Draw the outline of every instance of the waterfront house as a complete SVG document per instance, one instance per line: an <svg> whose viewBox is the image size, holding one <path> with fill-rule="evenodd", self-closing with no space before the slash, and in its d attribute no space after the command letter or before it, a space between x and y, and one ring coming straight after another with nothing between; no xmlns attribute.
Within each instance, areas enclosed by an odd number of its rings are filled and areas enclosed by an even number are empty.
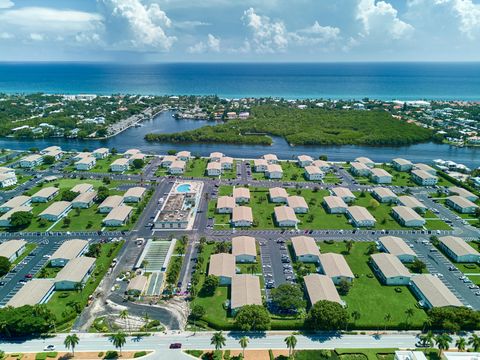
<svg viewBox="0 0 480 360"><path fill-rule="evenodd" d="M446 204L456 211L463 214L475 214L477 207L478 209L478 205L477 205L471 201L463 197L457 195L453 195L446 198Z"/></svg>
<svg viewBox="0 0 480 360"><path fill-rule="evenodd" d="M55 187L45 187L38 191L34 194L32 195L31 200L32 203L45 203L51 200L59 193L59 189Z"/></svg>
<svg viewBox="0 0 480 360"><path fill-rule="evenodd" d="M55 267L63 267L71 260L80 256L88 250L89 243L87 240L75 239L65 241L50 257L50 266Z"/></svg>
<svg viewBox="0 0 480 360"><path fill-rule="evenodd" d="M70 260L60 271L59 271L54 280L55 284L55 290L60 291L70 290L74 290L84 285L94 268L96 259L91 257L81 256Z"/></svg>
<svg viewBox="0 0 480 360"><path fill-rule="evenodd" d="M420 274L411 277L410 288L419 301L420 306L429 309L436 307L444 307L455 306L460 307L464 305L460 301L439 278L431 274Z"/></svg>
<svg viewBox="0 0 480 360"><path fill-rule="evenodd" d="M75 163L75 166L76 170L83 171L87 171L91 169L95 166L96 162L96 161L95 157L91 156L90 157L86 157L79 160Z"/></svg>
<svg viewBox="0 0 480 360"><path fill-rule="evenodd" d="M452 236L444 236L439 238L439 246L447 255L450 258L455 262L460 263L480 263L480 256L479 252L472 247L472 246L462 239L458 237Z"/></svg>
<svg viewBox="0 0 480 360"><path fill-rule="evenodd" d="M26 168L30 169L42 164L43 162L43 157L40 155L36 154L32 154L25 157L21 159L19 164L21 168Z"/></svg>
<svg viewBox="0 0 480 360"><path fill-rule="evenodd" d="M318 167L321 171L326 172L327 172L331 169L331 165L326 161L322 160L314 160L311 165Z"/></svg>
<svg viewBox="0 0 480 360"><path fill-rule="evenodd" d="M423 170L412 170L411 173L411 178L416 184L424 186L432 186L437 184L438 180L437 176L431 174Z"/></svg>
<svg viewBox="0 0 480 360"><path fill-rule="evenodd" d="M89 208L92 206L97 195L97 191L89 191L91 192L80 193L72 202L72 208L82 208L84 209Z"/></svg>
<svg viewBox="0 0 480 360"><path fill-rule="evenodd" d="M295 213L301 213L299 214L307 213L309 209L308 205L305 200L304 197L300 196L289 196L287 199L287 205L294 210Z"/></svg>
<svg viewBox="0 0 480 360"><path fill-rule="evenodd" d="M411 275L409 271L396 256L386 253L371 254L370 261L371 265L380 282L386 285L396 286L403 285L407 285L410 283Z"/></svg>
<svg viewBox="0 0 480 360"><path fill-rule="evenodd" d="M102 223L106 226L114 226L116 227L125 225L129 219L131 215L133 208L129 206L123 204L114 208L113 208L103 220Z"/></svg>
<svg viewBox="0 0 480 360"><path fill-rule="evenodd" d="M207 166L207 175L210 176L220 176L222 172L222 170L220 162L216 162L209 162Z"/></svg>
<svg viewBox="0 0 480 360"><path fill-rule="evenodd" d="M169 173L174 175L183 174L185 170L186 166L186 162L182 160L176 160L172 162L169 168Z"/></svg>
<svg viewBox="0 0 480 360"><path fill-rule="evenodd" d="M134 155L141 153L142 152L138 149L130 149L123 153L124 157L125 158L129 158L133 156Z"/></svg>
<svg viewBox="0 0 480 360"><path fill-rule="evenodd" d="M416 163L418 164L414 164L413 169L416 170L421 170L426 172L432 175L436 175L436 170L430 166L422 163Z"/></svg>
<svg viewBox="0 0 480 360"><path fill-rule="evenodd" d="M422 227L427 221L422 217L414 210L408 207L404 206L396 206L392 208L392 217L397 220L400 225L407 227Z"/></svg>
<svg viewBox="0 0 480 360"><path fill-rule="evenodd" d="M320 254L319 259L321 272L331 278L334 283L338 285L341 281L345 281L349 283L353 282L354 278L354 275L350 268L345 259L342 255L334 253L326 253L324 254Z"/></svg>
<svg viewBox="0 0 480 360"><path fill-rule="evenodd" d="M327 276L322 274L315 274L310 274L303 277L303 280L308 299L311 306L312 306L319 301L327 301L339 303L340 305L345 306L345 302L341 299L335 286L331 278Z"/></svg>
<svg viewBox="0 0 480 360"><path fill-rule="evenodd" d="M316 243L314 238L306 236L297 236L291 238L292 246L296 261L307 263L318 263L319 261L320 253L319 248Z"/></svg>
<svg viewBox="0 0 480 360"><path fill-rule="evenodd" d="M311 156L307 155L298 155L297 158L298 165L303 168L312 164L314 160Z"/></svg>
<svg viewBox="0 0 480 360"><path fill-rule="evenodd" d="M274 208L274 213L276 222L279 227L294 227L300 222L297 218L293 209L287 206L280 206Z"/></svg>
<svg viewBox="0 0 480 360"><path fill-rule="evenodd" d="M307 180L312 181L318 181L322 179L324 175L323 173L318 167L314 166L305 166L304 169L305 170L304 175Z"/></svg>
<svg viewBox="0 0 480 360"><path fill-rule="evenodd" d="M388 188L380 187L375 187L372 192L372 196L376 199L381 203L395 203L399 200L397 196L393 191Z"/></svg>
<svg viewBox="0 0 480 360"><path fill-rule="evenodd" d="M232 238L232 253L235 257L236 263L252 263L256 262L257 251L256 246L256 241L254 237L248 236L237 236Z"/></svg>
<svg viewBox="0 0 480 360"><path fill-rule="evenodd" d="M347 212L348 206L343 200L341 197L335 196L324 196L323 201L327 211L332 214L345 213Z"/></svg>
<svg viewBox="0 0 480 360"><path fill-rule="evenodd" d="M352 162L350 165L350 171L353 175L358 176L362 176L367 177L371 173L371 169L369 167L362 163L358 162Z"/></svg>
<svg viewBox="0 0 480 360"><path fill-rule="evenodd" d="M146 159L146 155L142 153L137 153L128 158L129 162L129 164L134 164L132 163L136 160L140 160L144 162L145 164Z"/></svg>
<svg viewBox="0 0 480 360"><path fill-rule="evenodd" d="M143 198L146 192L146 188L142 187L130 187L125 193L123 197L123 202L128 203L136 203L140 202Z"/></svg>
<svg viewBox="0 0 480 360"><path fill-rule="evenodd" d="M349 203L353 202L356 198L354 194L352 193L350 189L343 187L336 187L331 190L333 194L334 195L340 197L345 203Z"/></svg>
<svg viewBox="0 0 480 360"><path fill-rule="evenodd" d="M370 177L373 182L379 184L390 184L392 181L392 175L390 174L385 170L381 168L373 168L370 173Z"/></svg>
<svg viewBox="0 0 480 360"><path fill-rule="evenodd" d="M108 157L109 155L109 149L104 147L100 148L99 148L93 151L92 154L96 159L104 159Z"/></svg>
<svg viewBox="0 0 480 360"><path fill-rule="evenodd" d="M209 161L212 162L219 162L222 157L224 157L224 154L220 152L211 152L209 156Z"/></svg>
<svg viewBox="0 0 480 360"><path fill-rule="evenodd" d="M235 256L231 254L225 253L218 253L210 256L208 275L213 275L218 277L221 285L230 285L232 281L232 277L235 276L236 271L235 264Z"/></svg>
<svg viewBox="0 0 480 360"><path fill-rule="evenodd" d="M370 168L372 168L376 165L375 164L372 160L367 157L359 157L354 160L354 161L360 163L361 163L365 165Z"/></svg>
<svg viewBox="0 0 480 360"><path fill-rule="evenodd" d="M237 274L232 277L231 284L231 296L230 307L232 314L236 314L242 307L249 305L256 305L260 306L263 304L262 301L260 281L259 277L255 275L245 274Z"/></svg>
<svg viewBox="0 0 480 360"><path fill-rule="evenodd" d="M225 156L220 159L221 170L229 170L233 168L234 161L232 157L229 157Z"/></svg>
<svg viewBox="0 0 480 360"><path fill-rule="evenodd" d="M229 196L219 196L217 200L216 212L219 213L224 214L229 213L230 215L233 211L234 206L235 208L235 200L233 197Z"/></svg>
<svg viewBox="0 0 480 360"><path fill-rule="evenodd" d="M268 162L264 159L254 159L254 171L257 172L264 172L267 170Z"/></svg>
<svg viewBox="0 0 480 360"><path fill-rule="evenodd" d="M60 219L65 216L72 207L72 206L71 202L65 201L58 201L54 202L43 211L39 214L39 217L46 220L51 221L56 221Z"/></svg>
<svg viewBox="0 0 480 360"><path fill-rule="evenodd" d="M276 203L286 203L287 201L288 195L287 191L283 188L278 187L274 187L269 189L269 198L271 202Z"/></svg>
<svg viewBox="0 0 480 360"><path fill-rule="evenodd" d="M248 227L252 226L253 222L253 215L252 210L250 207L246 206L238 206L233 208L232 215L232 225L236 227Z"/></svg>
<svg viewBox="0 0 480 360"><path fill-rule="evenodd" d="M392 165L395 170L403 172L407 172L411 171L413 167L413 163L411 161L401 158L396 158L392 160Z"/></svg>
<svg viewBox="0 0 480 360"><path fill-rule="evenodd" d="M98 211L101 213L110 213L114 208L118 207L123 204L124 198L125 197L118 195L111 195L106 198L103 201L98 207Z"/></svg>
<svg viewBox="0 0 480 360"><path fill-rule="evenodd" d="M49 152L48 152L42 155L45 157L45 156L49 156L53 157L55 161L56 161L60 160L63 154L63 151L59 150L53 150Z"/></svg>
<svg viewBox="0 0 480 360"><path fill-rule="evenodd" d="M379 238L379 245L381 250L395 256L402 262L409 263L414 262L417 257L415 252L410 248L404 240L398 237L392 236L384 236Z"/></svg>
<svg viewBox="0 0 480 360"><path fill-rule="evenodd" d="M129 160L126 158L121 158L117 159L110 164L110 170L113 172L121 172L128 171L129 167Z"/></svg>
<svg viewBox="0 0 480 360"><path fill-rule="evenodd" d="M178 160L184 161L186 162L190 160L191 156L191 152L189 151L181 151L177 153L176 156Z"/></svg>
<svg viewBox="0 0 480 360"><path fill-rule="evenodd" d="M250 191L248 188L240 187L235 187L233 190L233 197L235 200L235 201L237 204L242 203L248 203L250 200Z"/></svg>
<svg viewBox="0 0 480 360"><path fill-rule="evenodd" d="M177 157L173 155L167 155L163 157L160 163L161 167L167 168L171 167L172 164L176 161L177 161Z"/></svg>
<svg viewBox="0 0 480 360"><path fill-rule="evenodd" d="M265 173L266 177L270 179L281 179L283 176L283 171L281 166L277 164L268 164Z"/></svg>
<svg viewBox="0 0 480 360"><path fill-rule="evenodd" d="M40 154L45 155L52 152L60 152L62 151L61 147L57 146L50 146L45 148L40 151Z"/></svg>
<svg viewBox="0 0 480 360"><path fill-rule="evenodd" d="M274 154L266 154L262 156L262 159L266 160L268 164L276 164L278 163L278 159L276 155Z"/></svg>
<svg viewBox="0 0 480 360"><path fill-rule="evenodd" d="M365 207L359 206L350 206L347 210L347 214L348 218L352 221L353 225L357 227L371 227L375 226L376 220Z"/></svg>

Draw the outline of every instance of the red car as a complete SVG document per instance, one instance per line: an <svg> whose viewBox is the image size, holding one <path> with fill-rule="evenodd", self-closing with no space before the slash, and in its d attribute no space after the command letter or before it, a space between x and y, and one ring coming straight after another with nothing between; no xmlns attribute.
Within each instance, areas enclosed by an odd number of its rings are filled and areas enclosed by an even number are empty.
<svg viewBox="0 0 480 360"><path fill-rule="evenodd" d="M33 277L32 274L27 274L26 273L25 278L31 279Z"/></svg>
<svg viewBox="0 0 480 360"><path fill-rule="evenodd" d="M183 346L182 345L181 343L174 343L170 344L169 348L172 349L179 349Z"/></svg>

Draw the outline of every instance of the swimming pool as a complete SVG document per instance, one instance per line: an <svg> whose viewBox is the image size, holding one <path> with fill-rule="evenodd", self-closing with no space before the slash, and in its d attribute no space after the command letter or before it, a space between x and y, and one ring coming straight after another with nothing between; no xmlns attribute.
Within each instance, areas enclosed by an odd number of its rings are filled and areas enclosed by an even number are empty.
<svg viewBox="0 0 480 360"><path fill-rule="evenodd" d="M191 191L191 185L189 184L180 184L176 189L177 192L180 193L186 193Z"/></svg>

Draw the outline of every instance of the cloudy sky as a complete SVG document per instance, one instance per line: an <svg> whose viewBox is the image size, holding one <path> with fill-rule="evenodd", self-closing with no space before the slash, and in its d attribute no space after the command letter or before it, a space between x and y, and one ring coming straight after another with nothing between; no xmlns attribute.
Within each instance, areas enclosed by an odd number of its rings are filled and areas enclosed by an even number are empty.
<svg viewBox="0 0 480 360"><path fill-rule="evenodd" d="M480 57L480 0L218 0L0 0L0 61L117 61L122 62L229 61L478 61Z"/></svg>

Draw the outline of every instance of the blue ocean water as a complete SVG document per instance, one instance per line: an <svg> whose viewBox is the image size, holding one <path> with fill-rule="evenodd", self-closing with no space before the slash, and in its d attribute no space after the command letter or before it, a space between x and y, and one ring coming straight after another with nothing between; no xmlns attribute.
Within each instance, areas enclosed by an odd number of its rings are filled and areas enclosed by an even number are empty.
<svg viewBox="0 0 480 360"><path fill-rule="evenodd" d="M255 97L266 96L290 98L306 98L359 99L365 97L387 100L396 99L408 100L413 99L480 100L480 63L256 63L214 63L137 64L82 63L0 63L0 92L18 93L44 92L48 93L147 94L196 94L200 95L213 94L229 98L250 96Z"/></svg>

